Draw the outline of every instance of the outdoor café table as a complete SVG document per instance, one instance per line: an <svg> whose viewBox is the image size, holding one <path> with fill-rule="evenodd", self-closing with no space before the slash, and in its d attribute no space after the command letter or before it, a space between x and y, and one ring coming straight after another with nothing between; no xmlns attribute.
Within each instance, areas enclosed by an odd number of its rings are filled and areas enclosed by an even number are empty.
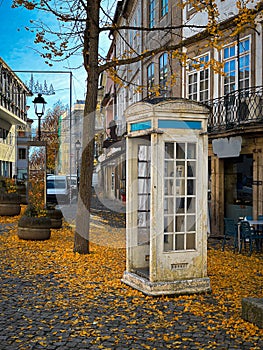
<svg viewBox="0 0 263 350"><path fill-rule="evenodd" d="M251 226L256 225L263 225L263 219L259 220L247 220L249 219L245 220L248 221L250 225L253 225Z"/></svg>
<svg viewBox="0 0 263 350"><path fill-rule="evenodd" d="M241 245L240 234L241 234L240 229L240 225L242 221L244 222L245 221L249 223L251 227L252 226L262 225L263 227L263 222L262 218L261 220L251 220L245 219L247 220L243 220L238 222L238 238L237 236L238 240L238 252L240 252Z"/></svg>

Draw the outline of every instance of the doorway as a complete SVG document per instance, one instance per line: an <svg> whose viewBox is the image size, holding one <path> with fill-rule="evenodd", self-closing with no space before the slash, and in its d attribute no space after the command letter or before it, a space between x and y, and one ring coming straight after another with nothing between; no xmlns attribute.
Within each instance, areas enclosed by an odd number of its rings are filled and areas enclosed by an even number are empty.
<svg viewBox="0 0 263 350"><path fill-rule="evenodd" d="M238 157L225 159L224 166L224 186L225 208L225 217L232 218L237 220L241 217L248 216L252 216L253 191L252 187L253 181L253 154L243 154Z"/></svg>

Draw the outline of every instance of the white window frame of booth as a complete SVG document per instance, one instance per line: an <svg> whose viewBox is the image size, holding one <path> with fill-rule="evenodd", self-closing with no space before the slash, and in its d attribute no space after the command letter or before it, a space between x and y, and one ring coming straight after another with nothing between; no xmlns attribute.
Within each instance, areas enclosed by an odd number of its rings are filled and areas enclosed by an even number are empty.
<svg viewBox="0 0 263 350"><path fill-rule="evenodd" d="M196 225L197 215L196 211L197 191L196 185L197 161L197 142L193 141L180 141L176 142L170 141L165 143L165 150L168 150L168 144L173 145L173 154L165 151L164 160L164 227L163 252L177 251L191 251L196 250L196 238L197 230ZM184 145L185 152L181 151L182 157L179 153L180 148L183 149L182 145ZM188 168L193 171L192 175L188 172ZM192 183L192 191L188 189ZM180 224L181 223L180 231L178 228ZM178 173L181 168L182 172ZM180 207L178 205L180 201Z"/></svg>
<svg viewBox="0 0 263 350"><path fill-rule="evenodd" d="M188 63L189 70L187 74L188 81L187 88L188 97L189 99L201 102L205 102L209 99L210 81L210 67L205 67L205 63L209 62L210 53L205 54L195 58ZM189 90L192 86L192 91Z"/></svg>

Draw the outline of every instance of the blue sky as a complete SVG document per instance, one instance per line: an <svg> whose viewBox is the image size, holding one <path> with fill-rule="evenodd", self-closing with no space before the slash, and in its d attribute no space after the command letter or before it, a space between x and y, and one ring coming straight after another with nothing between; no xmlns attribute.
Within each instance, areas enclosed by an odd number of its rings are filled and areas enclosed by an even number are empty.
<svg viewBox="0 0 263 350"><path fill-rule="evenodd" d="M83 68L77 70L69 69L81 65L82 61L81 55L63 62L57 63L50 67L44 63L44 59L35 51L39 46L34 44L34 34L24 29L25 26L30 26L30 20L36 20L39 16L43 16L41 12L27 10L21 7L16 9L11 9L12 0L0 0L0 43L1 47L0 56L13 71L23 70L28 71L72 71L73 77L72 99L74 103L77 99L81 100L85 98L85 80L86 74ZM69 74L33 73L34 80L43 84L46 79L48 87L52 84L56 93L54 96L44 96L47 103L46 108L52 108L54 104L59 100L66 105L69 105ZM32 73L16 73L24 82L28 82ZM33 98L28 99L28 106L30 104L29 117L35 119L32 102ZM106 36L104 36L102 47L108 46L108 41ZM116 1L109 0L105 0L105 6L108 6L108 2L116 3ZM49 18L45 16L45 20Z"/></svg>

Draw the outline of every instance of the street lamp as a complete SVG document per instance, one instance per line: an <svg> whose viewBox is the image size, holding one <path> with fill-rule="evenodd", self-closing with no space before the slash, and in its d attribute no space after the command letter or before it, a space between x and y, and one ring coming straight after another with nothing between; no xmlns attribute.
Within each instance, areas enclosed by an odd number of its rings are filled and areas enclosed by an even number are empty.
<svg viewBox="0 0 263 350"><path fill-rule="evenodd" d="M41 127L40 122L41 118L44 114L45 108L45 104L47 103L42 96L43 95L39 93L37 97L35 97L34 102L33 100L35 111L36 116L37 114L38 120L38 139L40 142L41 138Z"/></svg>
<svg viewBox="0 0 263 350"><path fill-rule="evenodd" d="M77 160L76 158L77 172L77 188L79 188L79 152L81 148L81 143L78 139L75 144L76 154Z"/></svg>

